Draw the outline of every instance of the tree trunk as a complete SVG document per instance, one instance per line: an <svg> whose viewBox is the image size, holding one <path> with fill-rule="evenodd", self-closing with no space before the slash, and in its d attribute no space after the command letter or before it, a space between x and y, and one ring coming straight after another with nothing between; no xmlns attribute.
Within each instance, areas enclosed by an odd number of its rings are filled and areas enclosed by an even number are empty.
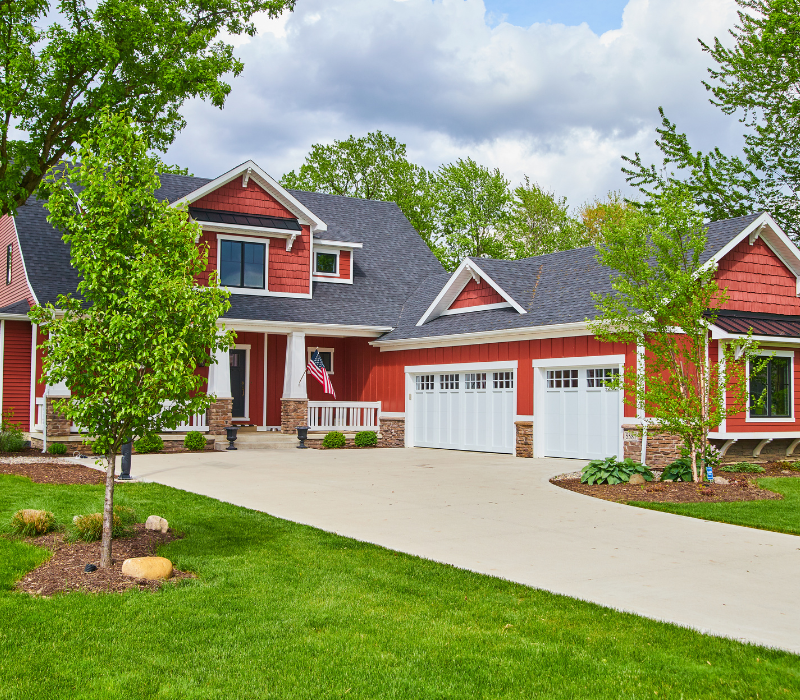
<svg viewBox="0 0 800 700"><path fill-rule="evenodd" d="M103 525L101 549L100 568L109 568L112 564L112 541L113 519L113 498L116 454L113 452L109 452L106 457L107 461L107 468L103 518Z"/></svg>
<svg viewBox="0 0 800 700"><path fill-rule="evenodd" d="M691 465L692 469L693 481L697 484L700 480L697 465L697 450L694 444L692 444L691 449Z"/></svg>

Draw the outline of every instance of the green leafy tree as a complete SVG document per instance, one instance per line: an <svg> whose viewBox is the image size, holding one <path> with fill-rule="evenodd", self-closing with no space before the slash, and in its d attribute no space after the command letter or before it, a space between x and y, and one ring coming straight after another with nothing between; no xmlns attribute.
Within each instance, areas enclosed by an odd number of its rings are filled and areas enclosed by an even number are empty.
<svg viewBox="0 0 800 700"><path fill-rule="evenodd" d="M616 389L627 389L626 400L650 414L644 424L681 437L690 456L694 481L701 480L698 462L711 458L708 433L720 425L727 415L745 410L748 404L746 366L757 354L757 346L750 335L735 343L723 343L723 362L718 363L708 358L709 328L727 299L726 290L717 287L715 266L701 262L708 234L702 216L694 203L690 190L685 185L672 185L651 197L641 209L633 212L621 221L613 221L605 227L603 244L598 249L597 260L612 271L612 294L593 294L599 315L589 323L590 330L602 341L636 344L644 349L646 369L639 375L636 367L626 368L626 375L612 381Z"/></svg>
<svg viewBox="0 0 800 700"><path fill-rule="evenodd" d="M195 278L207 268L207 251L196 244L201 227L189 221L188 213L156 199L158 160L147 155L147 140L126 117L103 112L95 128L71 156L72 162L50 172L46 179L48 219L70 247L71 261L80 275L78 297L59 295L56 309L51 305L34 307L28 315L48 334L44 347L44 376L48 384L66 383L72 397L58 402L55 409L82 427L107 459L101 567L110 567L115 459L122 445L133 436L147 435L163 427L172 428L192 414L204 411L214 399L202 391L205 380L194 371L211 362L216 349L230 346L231 333L218 333L217 320L230 305L214 273L207 286L197 286Z"/></svg>
<svg viewBox="0 0 800 700"><path fill-rule="evenodd" d="M519 259L580 247L588 244L584 229L579 221L570 216L566 197L557 198L554 193L544 189L525 176L524 183L513 190L506 224L504 230L506 252L509 257Z"/></svg>
<svg viewBox="0 0 800 700"><path fill-rule="evenodd" d="M597 198L581 206L578 211L578 217L584 230L583 234L589 244L597 246L601 245L603 240L603 231L605 227L613 223L621 225L629 213L634 210L633 204L627 201L619 191L609 191L605 199Z"/></svg>
<svg viewBox="0 0 800 700"><path fill-rule="evenodd" d="M708 153L692 150L687 137L660 111L662 122L656 144L663 153L661 168L644 164L638 152L633 158L623 157L627 164L623 169L630 182L645 192L655 191L666 181L683 180L698 203L712 220L763 210L770 211L778 222L796 241L800 239L800 48L800 0L736 0L740 8L736 27L730 33L736 43L729 49L717 38L711 47L700 41L702 47L718 64L709 70L711 81L703 83L714 97L710 100L726 114L738 116L746 129L742 156L728 156L716 148Z"/></svg>
<svg viewBox="0 0 800 700"><path fill-rule="evenodd" d="M446 269L454 270L465 256L503 258L507 257L503 232L508 223L511 194L508 181L498 169L491 170L468 157L440 167L437 172L435 188L437 203L437 231L434 250Z"/></svg>
<svg viewBox="0 0 800 700"><path fill-rule="evenodd" d="M379 130L358 138L351 135L347 140L335 140L332 145L314 144L297 173L293 170L281 177L281 184L288 188L375 200L395 202L426 242L430 243L434 228L431 177L425 169L410 162L406 154L406 145Z"/></svg>
<svg viewBox="0 0 800 700"><path fill-rule="evenodd" d="M233 46L217 39L222 31L230 35L256 34L251 18L258 11L274 16L294 7L294 0L148 0L141 2L133 0L62 1L54 8L48 0L0 0L0 211L0 215L10 213L36 191L46 171L59 163L68 150L96 125L103 107L130 114L140 126L141 134L151 148L165 149L185 123L178 110L187 99L198 96L221 108L231 88L222 77L241 73L243 65L233 54Z"/></svg>

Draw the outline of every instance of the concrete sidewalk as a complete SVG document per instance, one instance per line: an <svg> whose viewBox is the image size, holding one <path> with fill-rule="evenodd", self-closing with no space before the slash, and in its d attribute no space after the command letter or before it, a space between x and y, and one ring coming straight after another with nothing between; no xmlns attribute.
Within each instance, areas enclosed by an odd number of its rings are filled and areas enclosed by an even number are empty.
<svg viewBox="0 0 800 700"><path fill-rule="evenodd" d="M552 475L577 469L584 463L557 459L518 459L511 456L425 449L325 451L243 451L134 457L133 476L180 488L396 550L714 634L800 653L800 607L793 601L800 582L800 537L710 522L611 503L555 487L547 481Z"/></svg>

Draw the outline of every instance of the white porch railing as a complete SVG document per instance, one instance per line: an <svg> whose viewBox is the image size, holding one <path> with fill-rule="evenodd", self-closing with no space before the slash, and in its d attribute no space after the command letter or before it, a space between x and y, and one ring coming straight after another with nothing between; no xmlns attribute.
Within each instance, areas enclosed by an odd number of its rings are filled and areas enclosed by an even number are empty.
<svg viewBox="0 0 800 700"><path fill-rule="evenodd" d="M207 420L207 413L201 413L190 415L188 421L178 424L175 429L163 428L163 432L199 431L204 432L208 431Z"/></svg>
<svg viewBox="0 0 800 700"><path fill-rule="evenodd" d="M349 431L372 430L377 432L379 428L379 415L381 406L381 402L350 402L328 401L308 401L308 421L309 429L313 431L321 431L344 430Z"/></svg>
<svg viewBox="0 0 800 700"><path fill-rule="evenodd" d="M45 421L45 400L42 396L35 399L35 421L34 430L37 432L43 432Z"/></svg>

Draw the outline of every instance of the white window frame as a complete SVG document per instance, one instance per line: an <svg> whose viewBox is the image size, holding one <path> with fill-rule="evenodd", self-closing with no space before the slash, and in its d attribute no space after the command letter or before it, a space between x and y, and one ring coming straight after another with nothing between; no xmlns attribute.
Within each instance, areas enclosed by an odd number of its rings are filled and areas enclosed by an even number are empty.
<svg viewBox="0 0 800 700"><path fill-rule="evenodd" d="M221 241L228 241L263 244L265 247L264 272L264 289L256 289L241 287L228 287L221 284L228 291L233 294L240 294L263 295L268 292L269 280L269 257L270 239L266 238L219 234L217 234L217 272L221 280Z"/></svg>
<svg viewBox="0 0 800 700"><path fill-rule="evenodd" d="M329 352L331 357L331 368L328 372L329 376L334 374L334 348L313 347L307 347L307 362L311 360L312 353L315 351L319 351L321 353L325 352Z"/></svg>
<svg viewBox="0 0 800 700"><path fill-rule="evenodd" d="M749 397L750 395L749 389L750 381L751 363L748 361L747 374L747 380L748 405L745 411L745 422L758 424L769 423L791 423L795 422L795 380L794 375L795 353L793 350L779 350L766 347L762 347L763 355L772 355L776 357L786 357L790 358L790 362L789 377L791 389L790 406L790 417L754 417L750 415Z"/></svg>
<svg viewBox="0 0 800 700"><path fill-rule="evenodd" d="M250 394L250 376L251 344L236 344L233 349L240 350L245 350L245 394L244 396L245 416L232 416L231 421L250 421L250 415L249 410L250 406L249 402Z"/></svg>
<svg viewBox="0 0 800 700"><path fill-rule="evenodd" d="M332 278L338 278L340 274L340 250L326 247L314 247L313 269L313 277ZM336 261L336 273L331 273L319 272L316 268L317 256L319 253L335 255Z"/></svg>

